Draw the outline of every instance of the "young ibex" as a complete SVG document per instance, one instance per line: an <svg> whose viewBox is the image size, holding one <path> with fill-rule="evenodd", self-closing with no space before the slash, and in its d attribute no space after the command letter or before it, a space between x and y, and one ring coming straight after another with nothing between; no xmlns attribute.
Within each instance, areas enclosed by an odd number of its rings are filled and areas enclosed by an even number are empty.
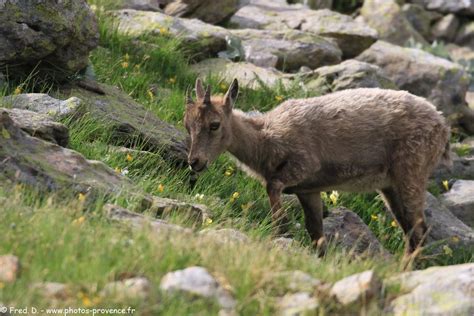
<svg viewBox="0 0 474 316"><path fill-rule="evenodd" d="M254 117L233 108L238 92L238 81L234 80L225 96L211 96L210 86L203 90L202 82L198 78L195 89L197 96L196 102L188 93L185 117L185 126L191 137L191 145L188 158L191 168L198 173L203 170L220 154L227 150L257 175L266 187L272 209L273 219L277 224L281 223L282 215L280 195L284 193L296 194L304 210L306 228L315 244L323 237L321 192L331 190L362 192L378 190L403 230L407 238L407 251L412 252L423 242L427 229L424 217L425 192L429 175L440 161L449 165L449 129L444 119L428 101L403 91L372 89L358 89L341 91L320 97L288 100L269 112Z"/></svg>

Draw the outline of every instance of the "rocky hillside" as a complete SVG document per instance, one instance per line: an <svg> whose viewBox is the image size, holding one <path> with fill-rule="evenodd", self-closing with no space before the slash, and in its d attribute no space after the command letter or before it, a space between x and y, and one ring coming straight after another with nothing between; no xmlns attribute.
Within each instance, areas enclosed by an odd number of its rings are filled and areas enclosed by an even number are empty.
<svg viewBox="0 0 474 316"><path fill-rule="evenodd" d="M51 313L48 309L119 310L122 314L153 315L469 315L474 313L474 17L474 1L428 0L310 0L306 1L266 0L109 0L42 1L0 0L0 315ZM212 85L214 93L224 93L233 77L243 85L236 107L248 111L265 111L290 98L305 98L358 87L406 90L431 101L448 119L452 127L452 170L440 168L431 177L425 212L430 229L425 248L415 261L402 261L403 233L376 194L353 194L333 191L322 194L327 210L323 226L330 247L324 257L318 257L304 229L303 212L293 196L285 196L285 206L291 221L290 236L280 237L273 235L267 195L259 183L245 175L226 154L198 177L186 168L187 137L182 125L185 92L199 76Z"/></svg>

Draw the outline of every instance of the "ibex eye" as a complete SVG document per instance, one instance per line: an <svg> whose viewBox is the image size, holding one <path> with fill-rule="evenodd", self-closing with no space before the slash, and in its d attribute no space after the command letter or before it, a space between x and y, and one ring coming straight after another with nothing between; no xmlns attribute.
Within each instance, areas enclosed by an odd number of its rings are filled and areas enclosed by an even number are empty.
<svg viewBox="0 0 474 316"><path fill-rule="evenodd" d="M214 122L210 124L210 130L213 131L217 130L220 126L220 123L218 122Z"/></svg>

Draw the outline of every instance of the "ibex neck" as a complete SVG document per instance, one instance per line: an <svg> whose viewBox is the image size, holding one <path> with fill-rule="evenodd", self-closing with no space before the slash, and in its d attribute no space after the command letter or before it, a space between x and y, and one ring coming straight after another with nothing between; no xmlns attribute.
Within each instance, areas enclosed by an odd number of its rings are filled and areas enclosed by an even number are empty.
<svg viewBox="0 0 474 316"><path fill-rule="evenodd" d="M228 150L232 154L240 161L255 171L260 173L261 171L259 167L262 159L261 154L264 152L262 126L263 128L263 119L260 117L250 117L239 111L233 111L232 116L232 140Z"/></svg>

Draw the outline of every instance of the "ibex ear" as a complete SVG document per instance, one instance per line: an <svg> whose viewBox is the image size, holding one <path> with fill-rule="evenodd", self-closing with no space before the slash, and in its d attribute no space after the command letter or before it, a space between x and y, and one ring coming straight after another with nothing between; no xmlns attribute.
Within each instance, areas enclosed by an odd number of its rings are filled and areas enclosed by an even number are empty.
<svg viewBox="0 0 474 316"><path fill-rule="evenodd" d="M205 95L205 92L203 87L202 82L200 78L199 77L196 81L195 85L196 95L198 100L203 100Z"/></svg>
<svg viewBox="0 0 474 316"><path fill-rule="evenodd" d="M237 79L234 79L225 95L224 100L224 106L227 111L230 111L233 107L239 92L239 87Z"/></svg>

